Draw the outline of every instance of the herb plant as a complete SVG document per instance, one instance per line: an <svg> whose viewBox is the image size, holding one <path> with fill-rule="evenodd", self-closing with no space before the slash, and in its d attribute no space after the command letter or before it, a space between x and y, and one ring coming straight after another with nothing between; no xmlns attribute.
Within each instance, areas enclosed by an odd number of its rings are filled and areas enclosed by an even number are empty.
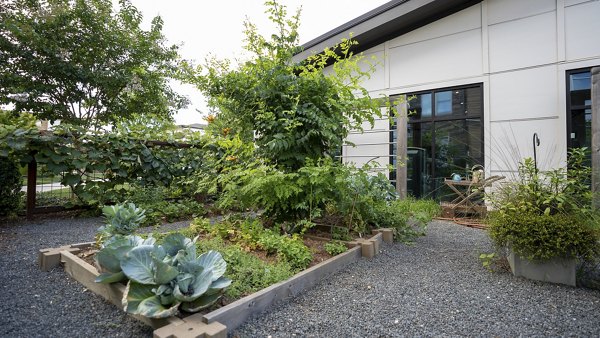
<svg viewBox="0 0 600 338"><path fill-rule="evenodd" d="M347 247L342 242L338 241L332 241L325 244L324 247L326 251L326 252L333 256L334 256L338 255L347 251Z"/></svg>

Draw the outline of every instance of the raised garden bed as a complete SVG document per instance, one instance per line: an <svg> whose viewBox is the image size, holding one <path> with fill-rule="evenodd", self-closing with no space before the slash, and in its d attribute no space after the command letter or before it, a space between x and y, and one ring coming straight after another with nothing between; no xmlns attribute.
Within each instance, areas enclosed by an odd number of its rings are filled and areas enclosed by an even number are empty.
<svg viewBox="0 0 600 338"><path fill-rule="evenodd" d="M315 285L322 279L340 270L348 264L356 261L362 257L370 258L376 255L382 242L391 242L393 237L391 229L380 229L375 231L373 236L368 239L363 239L348 243L351 247L348 251L309 268L284 281L270 286L209 313L198 313L183 318L175 317L157 320L139 316L134 317L155 328L154 337L226 337L227 333L237 328L249 318L259 314L275 303L295 295ZM80 243L56 248L42 249L39 253L39 265L41 270L48 271L58 266L62 263L66 272L90 290L121 308L125 284L99 284L94 281L99 274L98 269L76 255L81 252L90 249L95 243Z"/></svg>

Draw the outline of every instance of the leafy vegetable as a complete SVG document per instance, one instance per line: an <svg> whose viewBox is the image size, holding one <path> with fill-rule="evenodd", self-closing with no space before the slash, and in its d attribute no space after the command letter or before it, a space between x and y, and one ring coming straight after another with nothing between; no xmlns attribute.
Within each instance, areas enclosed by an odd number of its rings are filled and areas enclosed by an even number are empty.
<svg viewBox="0 0 600 338"><path fill-rule="evenodd" d="M98 263L105 272L95 280L101 283L110 283L127 279L129 280L123 299L123 306L127 312L153 318L164 318L176 314L180 305L182 310L189 312L196 312L209 306L216 302L231 283L230 279L224 277L227 265L220 253L212 250L198 256L196 250L196 239L192 240L178 233L174 233L166 236L160 246L151 238L144 240L136 236L115 236L107 241L96 257Z"/></svg>

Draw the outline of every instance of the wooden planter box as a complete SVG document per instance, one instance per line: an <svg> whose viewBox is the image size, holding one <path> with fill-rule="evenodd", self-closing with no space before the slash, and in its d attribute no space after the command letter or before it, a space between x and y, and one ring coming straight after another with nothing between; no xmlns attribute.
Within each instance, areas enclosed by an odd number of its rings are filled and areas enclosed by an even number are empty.
<svg viewBox="0 0 600 338"><path fill-rule="evenodd" d="M509 249L508 261L512 272L516 276L521 276L529 279L560 284L564 284L576 287L576 275L577 259L571 259L557 258L547 261L532 261L522 258Z"/></svg>
<svg viewBox="0 0 600 338"><path fill-rule="evenodd" d="M139 316L133 316L154 328L154 338L203 337L227 337L227 333L235 329L245 322L248 318L259 314L275 303L298 294L315 285L322 279L340 270L350 263L357 261L362 257L370 258L376 255L382 242L392 242L392 229L380 229L375 231L373 237L349 243L352 247L346 252L301 272L287 280L273 285L209 313L204 314L198 313L183 318L173 317L165 319L155 319ZM111 284L101 284L94 281L99 274L96 268L75 255L81 251L92 247L94 243L79 243L58 248L42 249L39 253L39 265L41 270L48 271L56 267L62 263L66 272L90 290L121 308L125 285L117 283Z"/></svg>

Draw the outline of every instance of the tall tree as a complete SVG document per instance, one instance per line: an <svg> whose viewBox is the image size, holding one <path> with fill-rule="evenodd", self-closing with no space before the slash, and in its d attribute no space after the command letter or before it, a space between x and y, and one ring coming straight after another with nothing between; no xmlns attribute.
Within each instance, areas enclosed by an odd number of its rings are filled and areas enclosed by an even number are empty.
<svg viewBox="0 0 600 338"><path fill-rule="evenodd" d="M15 111L33 113L38 119L59 120L92 128L112 123L117 119L136 114L170 117L178 109L186 105L188 100L172 91L168 80L176 76L180 59L177 46L167 46L162 31L163 22L160 17L155 17L148 31L141 29L142 15L128 0L120 0L118 9L113 8L112 0L0 0L0 104L13 104Z"/></svg>
<svg viewBox="0 0 600 338"><path fill-rule="evenodd" d="M339 45L300 62L295 61L293 57L300 49L298 33L300 11L288 18L286 7L274 1L266 1L266 12L276 28L276 33L267 38L260 35L254 25L249 22L245 22L246 50L251 56L249 60L237 66L228 61L210 60L204 68L204 74L197 79L198 88L207 95L216 115L210 125L238 135L247 140L254 140L258 147L258 153L286 170L296 170L305 164L306 159L315 160L338 153L350 129L360 128L362 121L373 122L374 117L380 114L379 105L359 83L373 71L373 67L365 67L369 61L358 55L353 55L350 49L356 42L350 39L343 39ZM326 73L324 68L331 64L331 71Z"/></svg>

